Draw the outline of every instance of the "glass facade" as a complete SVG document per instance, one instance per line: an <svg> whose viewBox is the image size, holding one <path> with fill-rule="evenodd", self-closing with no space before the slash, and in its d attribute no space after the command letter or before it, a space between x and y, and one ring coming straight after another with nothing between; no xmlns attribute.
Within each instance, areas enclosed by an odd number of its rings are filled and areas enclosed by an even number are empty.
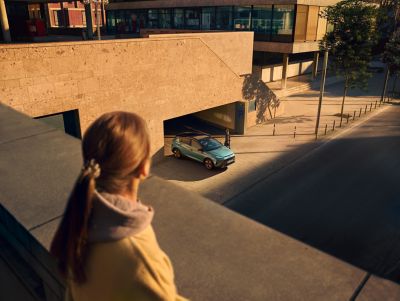
<svg viewBox="0 0 400 301"><path fill-rule="evenodd" d="M201 12L200 8L188 8L186 9L185 10L185 15L184 13L185 19L185 28L188 29L200 29L200 18Z"/></svg>
<svg viewBox="0 0 400 301"><path fill-rule="evenodd" d="M216 11L215 7L204 7L206 8L202 8L201 17L201 29L204 30L210 30L215 29L216 19Z"/></svg>
<svg viewBox="0 0 400 301"><path fill-rule="evenodd" d="M176 8L178 9L174 9L173 16L173 20L174 25L173 27L177 29L182 29L185 27L184 20L184 9Z"/></svg>
<svg viewBox="0 0 400 301"><path fill-rule="evenodd" d="M266 5L262 6L254 6L252 12L252 29L254 32L255 40L268 41L271 39L272 27L271 29L272 23L272 5Z"/></svg>
<svg viewBox="0 0 400 301"><path fill-rule="evenodd" d="M313 10L312 26L308 26L313 29L308 32L304 23L307 22L308 7L297 4L297 18L295 22L296 9L295 5L251 5L247 6L228 6L206 7L196 7L165 9L121 10L107 10L107 27L110 33L117 32L139 32L142 28L169 29L206 30L239 31L254 31L256 41L292 42L298 39L316 38L318 19L315 18L318 11L316 6ZM294 33L295 24L299 29Z"/></svg>
<svg viewBox="0 0 400 301"><path fill-rule="evenodd" d="M215 29L218 30L232 30L233 28L233 7L217 7L216 10L216 25Z"/></svg>
<svg viewBox="0 0 400 301"><path fill-rule="evenodd" d="M149 9L148 11L147 18L147 22L146 27L149 28L159 28L158 21L158 10L156 9Z"/></svg>
<svg viewBox="0 0 400 301"><path fill-rule="evenodd" d="M159 21L158 20L159 28L172 28L171 11L170 9L160 9L158 13L159 13L158 17Z"/></svg>
<svg viewBox="0 0 400 301"><path fill-rule="evenodd" d="M238 6L240 7L234 7L234 21L233 19L234 26L234 30L245 31L249 31L251 28L251 6L243 7Z"/></svg>
<svg viewBox="0 0 400 301"><path fill-rule="evenodd" d="M295 9L294 5L274 5L273 13L272 30L272 35L271 40L278 42L292 42L293 40L294 17L295 13Z"/></svg>

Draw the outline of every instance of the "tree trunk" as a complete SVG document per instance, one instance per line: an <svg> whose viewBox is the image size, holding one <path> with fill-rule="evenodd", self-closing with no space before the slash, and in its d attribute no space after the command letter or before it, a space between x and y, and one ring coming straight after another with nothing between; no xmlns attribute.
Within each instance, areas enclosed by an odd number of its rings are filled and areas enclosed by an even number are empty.
<svg viewBox="0 0 400 301"><path fill-rule="evenodd" d="M397 80L398 79L397 75L396 75L393 80L393 84L392 88L391 99L393 100L395 96L395 91Z"/></svg>
<svg viewBox="0 0 400 301"><path fill-rule="evenodd" d="M341 108L340 121L340 126L339 124L340 128L342 125L343 115L345 99L347 94L348 88L348 78L346 78L345 83L343 97Z"/></svg>
<svg viewBox="0 0 400 301"><path fill-rule="evenodd" d="M380 102L383 103L385 98L387 86L389 78L390 73L388 65L387 67L385 77L384 84L383 88Z"/></svg>

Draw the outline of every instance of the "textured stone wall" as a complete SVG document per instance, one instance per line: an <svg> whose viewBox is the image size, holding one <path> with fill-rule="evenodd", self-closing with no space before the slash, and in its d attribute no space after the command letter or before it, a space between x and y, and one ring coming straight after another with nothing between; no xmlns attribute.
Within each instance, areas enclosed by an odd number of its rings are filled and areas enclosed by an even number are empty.
<svg viewBox="0 0 400 301"><path fill-rule="evenodd" d="M212 33L190 33L168 34L151 34L149 38L156 38L199 37L236 73L239 75L246 75L252 73L252 58L253 50L254 32L214 32Z"/></svg>
<svg viewBox="0 0 400 301"><path fill-rule="evenodd" d="M242 99L242 88L243 80L199 38L185 37L173 39L142 39L57 43L16 45L8 45L0 46L0 102L10 106L33 117L47 115L78 108L82 133L95 118L105 112L116 110L126 110L138 113L147 120L152 136L154 154L163 146L163 120L172 118L240 100ZM247 51L242 55L238 47L238 59L246 59Z"/></svg>

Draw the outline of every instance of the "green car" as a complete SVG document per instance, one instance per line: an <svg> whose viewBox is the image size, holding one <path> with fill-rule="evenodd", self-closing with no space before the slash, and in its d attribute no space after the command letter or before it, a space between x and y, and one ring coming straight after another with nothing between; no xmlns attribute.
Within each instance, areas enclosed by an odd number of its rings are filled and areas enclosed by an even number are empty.
<svg viewBox="0 0 400 301"><path fill-rule="evenodd" d="M221 168L225 168L226 166L235 162L235 155L232 151L217 140L208 135L200 135L196 133L185 133L176 136L172 143L171 149L175 157L178 158L187 157L199 162L202 162L206 168L210 170L216 167Z"/></svg>

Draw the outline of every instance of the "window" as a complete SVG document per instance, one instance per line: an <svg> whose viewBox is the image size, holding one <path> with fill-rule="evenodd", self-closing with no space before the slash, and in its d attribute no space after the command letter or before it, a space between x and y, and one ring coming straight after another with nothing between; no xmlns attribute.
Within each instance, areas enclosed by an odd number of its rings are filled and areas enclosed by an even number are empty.
<svg viewBox="0 0 400 301"><path fill-rule="evenodd" d="M63 17L63 11L61 10L53 10L54 18L54 25L57 27L62 27L64 26Z"/></svg>
<svg viewBox="0 0 400 301"><path fill-rule="evenodd" d="M40 4L28 4L28 7L29 19L40 19L41 17L40 8Z"/></svg>
<svg viewBox="0 0 400 301"><path fill-rule="evenodd" d="M281 42L292 42L293 36L293 31L294 13L295 9L294 5L274 5L273 13L272 32L272 41Z"/></svg>
<svg viewBox="0 0 400 301"><path fill-rule="evenodd" d="M179 8L175 9L174 8L173 23L173 27L179 29L184 28L184 10Z"/></svg>
<svg viewBox="0 0 400 301"><path fill-rule="evenodd" d="M250 6L246 6L244 7L235 7L234 12L234 29L237 30L250 30L251 14L251 8Z"/></svg>
<svg viewBox="0 0 400 301"><path fill-rule="evenodd" d="M148 12L148 28L158 28L158 11L155 9L149 9Z"/></svg>
<svg viewBox="0 0 400 301"><path fill-rule="evenodd" d="M249 102L248 111L249 113L252 112L256 111L256 101L254 100L250 100Z"/></svg>
<svg viewBox="0 0 400 301"><path fill-rule="evenodd" d="M188 8L190 9L185 9L185 24L186 24L185 28L192 29L199 29L200 27L200 9L196 8Z"/></svg>
<svg viewBox="0 0 400 301"><path fill-rule="evenodd" d="M201 29L206 30L208 30L215 29L215 25L216 13L215 7L204 7L206 8L202 8L201 23Z"/></svg>
<svg viewBox="0 0 400 301"><path fill-rule="evenodd" d="M195 141L197 140L192 139L191 142L192 149L193 148L196 150L198 150L202 148L202 147L199 142Z"/></svg>
<svg viewBox="0 0 400 301"><path fill-rule="evenodd" d="M85 11L81 11L82 19L82 24L85 28L86 24L86 16ZM114 26L115 28L115 23Z"/></svg>
<svg viewBox="0 0 400 301"><path fill-rule="evenodd" d="M182 137L180 137L179 140L179 142L185 144L190 145L190 138Z"/></svg>
<svg viewBox="0 0 400 301"><path fill-rule="evenodd" d="M232 7L228 6L230 7L217 7L216 10L216 29L221 30L232 30L233 28L233 11Z"/></svg>
<svg viewBox="0 0 400 301"><path fill-rule="evenodd" d="M129 11L117 10L116 9L115 14L116 31L118 34L122 34L128 32L129 32L129 21L128 23L126 19L126 15L128 12Z"/></svg>
<svg viewBox="0 0 400 301"><path fill-rule="evenodd" d="M272 5L266 5L264 6L255 6L253 7L252 16L252 30L254 31L255 35L255 40L265 41L269 41L270 39L272 20Z"/></svg>
<svg viewBox="0 0 400 301"><path fill-rule="evenodd" d="M159 28L171 28L171 10L169 9L160 9L159 12Z"/></svg>

